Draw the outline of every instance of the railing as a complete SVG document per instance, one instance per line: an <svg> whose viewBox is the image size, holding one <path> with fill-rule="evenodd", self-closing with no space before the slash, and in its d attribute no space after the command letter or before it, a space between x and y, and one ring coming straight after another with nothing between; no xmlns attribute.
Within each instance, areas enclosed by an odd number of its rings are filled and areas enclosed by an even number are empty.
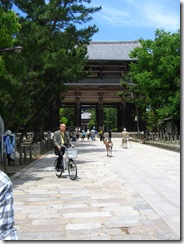
<svg viewBox="0 0 184 244"><path fill-rule="evenodd" d="M23 141L28 141L28 140L32 141L33 140L34 132L27 132L25 136L23 137ZM44 140L50 139L51 138L51 134L49 135L48 136L48 132L44 132L43 135ZM22 133L16 133L16 140L18 140L21 134Z"/></svg>
<svg viewBox="0 0 184 244"><path fill-rule="evenodd" d="M43 140L40 142L34 143L26 142L22 143L20 147L18 148L16 148L15 156L15 160L16 164L18 162L20 165L23 164L29 163L33 161L36 157L43 154L48 151L53 149L54 148L53 144L53 140L51 139L46 139L48 140ZM7 158L4 152L4 163L6 164L7 162Z"/></svg>
<svg viewBox="0 0 184 244"><path fill-rule="evenodd" d="M48 139L50 138L40 141L42 142L32 143L29 139L24 141L23 142L20 147L15 147L15 154L14 159L15 165L19 165L28 164L32 162L38 158L45 153L53 149L54 147L53 143L53 139ZM3 151L0 155L1 155L0 160L0 169L4 171L6 173L8 173L7 162L7 156L5 151Z"/></svg>
<svg viewBox="0 0 184 244"><path fill-rule="evenodd" d="M148 140L156 141L166 143L179 144L180 146L180 136L176 134L166 133L162 134L164 133L154 132L150 132L148 138Z"/></svg>
<svg viewBox="0 0 184 244"><path fill-rule="evenodd" d="M21 144L20 148L17 151L16 160L18 160L20 164L25 163L26 163L28 159L30 162L34 159L32 158L35 157L44 153L52 149L53 149L53 140L49 139L47 140L43 140L40 142L39 142L32 144Z"/></svg>
<svg viewBox="0 0 184 244"><path fill-rule="evenodd" d="M180 145L180 135L176 134L167 133L153 132L149 132L149 134L142 134L140 133L138 137L138 133L133 132L135 133L130 133L130 136L135 139L141 139L147 141L151 141L171 144L175 144Z"/></svg>

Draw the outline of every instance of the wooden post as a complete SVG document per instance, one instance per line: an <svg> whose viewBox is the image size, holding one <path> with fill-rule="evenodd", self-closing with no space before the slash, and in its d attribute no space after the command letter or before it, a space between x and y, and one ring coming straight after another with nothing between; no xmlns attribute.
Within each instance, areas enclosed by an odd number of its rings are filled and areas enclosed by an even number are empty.
<svg viewBox="0 0 184 244"><path fill-rule="evenodd" d="M23 147L24 159L24 163L26 163L26 155L27 157L26 152L26 146Z"/></svg>
<svg viewBox="0 0 184 244"><path fill-rule="evenodd" d="M22 145L20 145L20 153L19 162L21 166L22 163Z"/></svg>
<svg viewBox="0 0 184 244"><path fill-rule="evenodd" d="M30 151L30 163L32 160L32 145L31 144L29 145Z"/></svg>

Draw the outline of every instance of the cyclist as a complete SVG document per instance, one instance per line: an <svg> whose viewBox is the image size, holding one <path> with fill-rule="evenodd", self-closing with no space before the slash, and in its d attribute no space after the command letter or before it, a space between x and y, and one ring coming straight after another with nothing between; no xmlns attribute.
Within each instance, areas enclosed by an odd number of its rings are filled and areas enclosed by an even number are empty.
<svg viewBox="0 0 184 244"><path fill-rule="evenodd" d="M55 131L54 134L53 140L55 148L55 154L58 155L58 159L57 163L56 170L61 166L62 170L64 170L63 167L63 155L65 154L65 147L72 147L73 147L73 145L70 139L68 132L66 130L66 126L63 122L59 127L59 130ZM66 146L64 147L62 145Z"/></svg>

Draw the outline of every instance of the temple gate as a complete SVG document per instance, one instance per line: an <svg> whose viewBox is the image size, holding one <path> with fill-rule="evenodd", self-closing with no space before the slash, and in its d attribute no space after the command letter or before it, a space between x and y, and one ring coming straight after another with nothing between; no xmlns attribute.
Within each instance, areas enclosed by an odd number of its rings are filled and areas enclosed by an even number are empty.
<svg viewBox="0 0 184 244"><path fill-rule="evenodd" d="M136 131L135 118L135 109L133 105L122 100L122 98L118 93L123 91L120 82L122 78L122 74L128 74L130 62L136 61L129 57L129 52L140 45L139 41L123 42L91 42L88 48L88 61L85 68L92 70L91 75L82 80L66 84L69 89L65 93L61 94L62 99L56 105L52 107L52 128L53 132L58 126L59 122L59 108L65 106L74 108L75 114L74 119L75 117L74 126L80 128L81 126L81 110L82 106L92 106L96 108L96 126L97 130L103 129L103 107L108 106L117 107L117 131L121 131L125 126L128 131Z"/></svg>

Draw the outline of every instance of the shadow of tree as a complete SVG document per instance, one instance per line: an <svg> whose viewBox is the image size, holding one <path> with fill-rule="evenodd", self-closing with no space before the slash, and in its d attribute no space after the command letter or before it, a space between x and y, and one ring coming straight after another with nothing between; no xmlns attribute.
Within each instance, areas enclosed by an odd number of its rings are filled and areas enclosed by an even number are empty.
<svg viewBox="0 0 184 244"><path fill-rule="evenodd" d="M19 172L18 172L10 178L12 178L13 185L16 189L16 185L23 184L27 181L40 181L45 177L44 175L50 175L50 173L55 174L54 169L54 162L57 157L54 153L54 149L47 153L31 163ZM75 146L78 152L78 157L81 154L86 153L84 154L89 154L89 158L87 160L83 160L79 159L79 157L75 160L77 165L89 163L94 163L94 160L90 160L91 156L90 153L92 152L94 153L105 152L106 150L102 142L102 147L99 147L99 145L97 145L92 141L78 141L73 143ZM63 177L67 178L69 176L64 174L63 174L61 178ZM78 176L76 180L77 180L81 179ZM43 177L42 175L43 171L44 173Z"/></svg>

